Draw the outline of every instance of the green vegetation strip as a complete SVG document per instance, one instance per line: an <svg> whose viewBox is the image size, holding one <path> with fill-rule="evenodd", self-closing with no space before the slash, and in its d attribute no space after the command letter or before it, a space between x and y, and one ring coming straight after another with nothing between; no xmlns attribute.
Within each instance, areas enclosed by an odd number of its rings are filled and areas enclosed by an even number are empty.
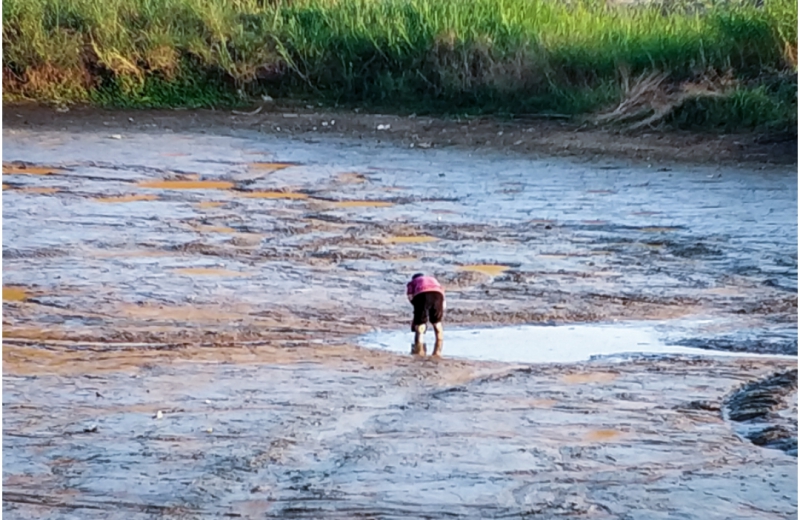
<svg viewBox="0 0 800 520"><path fill-rule="evenodd" d="M797 0L711 2L618 4L608 0L4 0L3 8L3 101L32 100L54 103L88 102L108 106L233 106L263 94L324 102L387 107L402 111L584 114L613 109L626 99L641 111L617 109L616 120L654 114L677 125L722 128L796 126Z"/></svg>

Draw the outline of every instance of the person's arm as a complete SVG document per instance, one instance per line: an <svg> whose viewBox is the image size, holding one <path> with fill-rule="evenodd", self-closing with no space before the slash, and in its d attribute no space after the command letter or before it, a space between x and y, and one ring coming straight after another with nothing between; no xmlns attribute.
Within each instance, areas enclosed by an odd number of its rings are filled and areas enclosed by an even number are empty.
<svg viewBox="0 0 800 520"><path fill-rule="evenodd" d="M408 285L407 283L407 297L410 303L413 300L412 295L412 286L410 282Z"/></svg>

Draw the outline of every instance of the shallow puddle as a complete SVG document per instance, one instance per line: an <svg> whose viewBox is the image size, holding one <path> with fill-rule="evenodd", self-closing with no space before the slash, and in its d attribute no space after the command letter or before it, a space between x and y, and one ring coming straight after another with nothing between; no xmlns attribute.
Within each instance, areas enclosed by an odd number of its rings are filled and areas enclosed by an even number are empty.
<svg viewBox="0 0 800 520"><path fill-rule="evenodd" d="M227 181L197 180L154 180L150 181L144 181L137 184L140 188L161 189L188 190L197 189L230 189L234 187L234 183Z"/></svg>
<svg viewBox="0 0 800 520"><path fill-rule="evenodd" d="M586 361L596 356L600 357L633 354L675 354L701 356L723 356L728 355L757 356L749 353L731 353L670 345L660 339L660 335L654 328L641 323L627 324L546 326L538 325L473 329L455 328L450 330L445 323L444 357L449 357L493 361L531 363L570 363ZM409 354L413 338L413 333L402 331L375 332L363 337L361 342L363 346L405 354ZM587 372L563 375L563 382L569 384L579 384L610 381L617 377L612 373L600 373ZM432 349L434 338L433 333L429 330L425 336L429 353Z"/></svg>
<svg viewBox="0 0 800 520"><path fill-rule="evenodd" d="M459 271L464 271L475 272L488 275L489 276L498 276L503 273L509 269L509 267L504 265L480 264L474 264L470 265L463 265L456 268Z"/></svg>

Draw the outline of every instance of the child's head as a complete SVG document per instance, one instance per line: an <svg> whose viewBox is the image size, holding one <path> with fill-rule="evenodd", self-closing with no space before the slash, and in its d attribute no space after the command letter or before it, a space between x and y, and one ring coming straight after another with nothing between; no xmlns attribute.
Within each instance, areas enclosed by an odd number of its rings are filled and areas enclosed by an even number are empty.
<svg viewBox="0 0 800 520"><path fill-rule="evenodd" d="M417 273L412 276L412 280L416 279L423 276L425 275L422 273Z"/></svg>

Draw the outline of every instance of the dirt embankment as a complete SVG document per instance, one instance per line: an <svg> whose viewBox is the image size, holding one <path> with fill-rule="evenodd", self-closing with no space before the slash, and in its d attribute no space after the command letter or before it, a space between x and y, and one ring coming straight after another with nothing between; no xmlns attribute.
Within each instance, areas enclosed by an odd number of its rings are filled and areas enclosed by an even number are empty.
<svg viewBox="0 0 800 520"><path fill-rule="evenodd" d="M640 164L668 162L677 163L766 166L797 164L797 137L756 133L724 134L656 130L628 133L589 124L542 119L508 120L487 117L446 119L412 115L402 116L360 113L349 110L318 110L311 106L284 104L267 104L248 111L213 110L181 111L102 110L88 107L74 107L67 113L58 113L52 108L27 105L6 105L4 115L4 128L62 128L70 132L96 128L99 122L114 131L135 130L158 130L209 132L249 129L277 135L314 140L322 136L362 139L378 142L388 142L408 147L431 148L455 147L459 149L483 152L497 150L521 155L574 157L595 160L611 157L630 160Z"/></svg>

